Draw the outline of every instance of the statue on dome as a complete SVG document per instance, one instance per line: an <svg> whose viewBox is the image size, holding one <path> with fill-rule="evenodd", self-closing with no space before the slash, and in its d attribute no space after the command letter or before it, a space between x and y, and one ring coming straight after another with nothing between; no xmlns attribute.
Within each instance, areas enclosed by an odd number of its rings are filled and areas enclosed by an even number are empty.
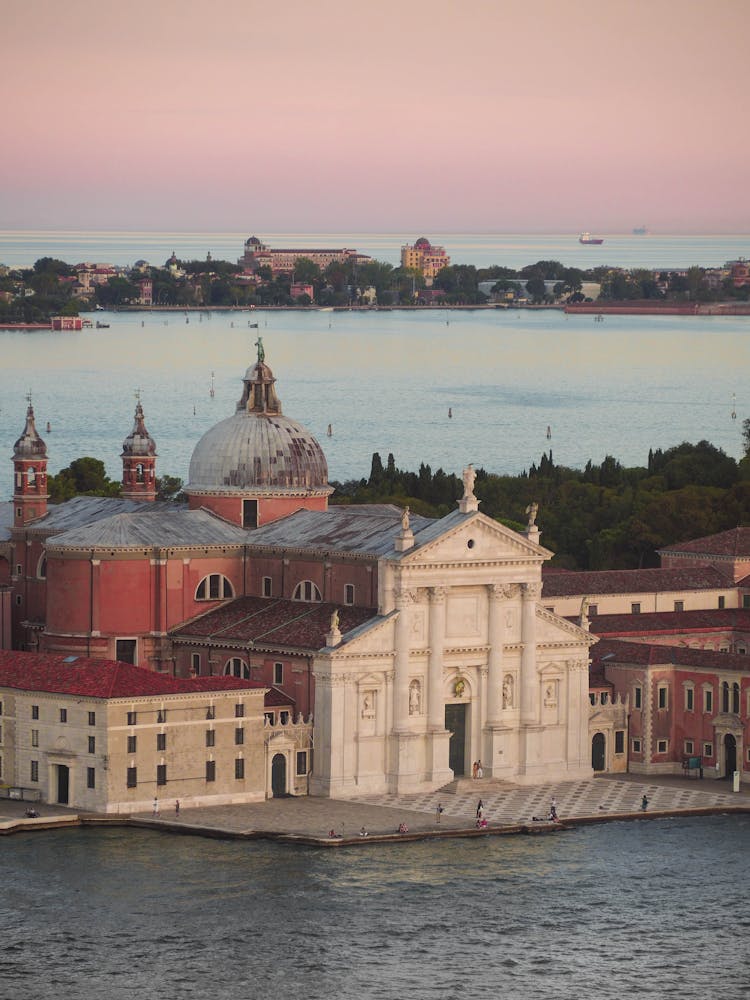
<svg viewBox="0 0 750 1000"><path fill-rule="evenodd" d="M257 359L258 363L263 363L265 360L265 353L262 338L260 335L254 345L257 347Z"/></svg>
<svg viewBox="0 0 750 1000"><path fill-rule="evenodd" d="M476 478L476 473L471 462L464 470L462 475L464 488L464 499L473 498L474 494L473 491Z"/></svg>

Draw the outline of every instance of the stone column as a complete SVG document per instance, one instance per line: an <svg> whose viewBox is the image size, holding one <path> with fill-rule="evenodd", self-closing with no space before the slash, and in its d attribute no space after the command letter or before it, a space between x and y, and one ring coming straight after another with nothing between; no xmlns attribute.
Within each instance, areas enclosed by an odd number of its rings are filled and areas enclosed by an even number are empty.
<svg viewBox="0 0 750 1000"><path fill-rule="evenodd" d="M427 710L429 731L443 731L445 727L445 719L443 689L443 651L445 632L446 609L445 605L446 593L444 587L430 588L429 627L429 643L430 649L428 675Z"/></svg>
<svg viewBox="0 0 750 1000"><path fill-rule="evenodd" d="M536 667L536 604L541 592L541 586L537 583L527 583L522 585L522 607L521 638L522 644L520 690L521 723L535 725L539 720L539 685Z"/></svg>
<svg viewBox="0 0 750 1000"><path fill-rule="evenodd" d="M394 686L394 707L393 724L395 732L409 731L409 664L411 615L410 610L415 598L415 593L402 589L396 591L395 598L398 614L395 625Z"/></svg>
<svg viewBox="0 0 750 1000"><path fill-rule="evenodd" d="M505 632L504 623L504 601L509 595L509 589L500 585L493 584L488 587L489 608L488 625L488 678L487 723L492 726L501 724L502 702L502 674Z"/></svg>

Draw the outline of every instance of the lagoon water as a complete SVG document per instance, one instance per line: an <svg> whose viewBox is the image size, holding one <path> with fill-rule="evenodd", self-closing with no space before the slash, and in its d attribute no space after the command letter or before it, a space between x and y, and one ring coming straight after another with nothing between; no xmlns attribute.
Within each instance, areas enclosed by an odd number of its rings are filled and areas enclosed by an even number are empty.
<svg viewBox="0 0 750 1000"><path fill-rule="evenodd" d="M104 997L240 1000L299 995L313 1000L479 998L534 1000L625 997L740 1000L750 993L750 966L747 949L750 818L742 816L640 821L582 828L552 837L509 837L364 847L347 850L299 850L270 844L225 842L139 831L83 830L12 836L3 841L3 892L0 896L0 995L5 1000L92 1000Z"/></svg>
<svg viewBox="0 0 750 1000"><path fill-rule="evenodd" d="M120 443L132 427L135 390L140 390L149 430L158 443L158 471L186 479L191 451L204 430L235 411L244 371L255 357L254 340L261 334L285 413L306 425L324 445L332 480L367 477L373 452L393 453L398 467L416 470L422 461L457 474L469 461L492 472L518 474L551 448L555 462L579 468L610 453L628 465L645 465L649 448L707 439L734 457L741 457L741 421L750 414L750 317L654 317L608 316L603 323L557 311L447 310L350 312L254 312L95 314L110 328L70 333L0 331L0 457L0 498L10 498L12 445L23 429L27 393L31 390L40 433L47 441L51 473L84 454L102 459L111 477L121 478ZM215 397L208 395L214 371Z"/></svg>

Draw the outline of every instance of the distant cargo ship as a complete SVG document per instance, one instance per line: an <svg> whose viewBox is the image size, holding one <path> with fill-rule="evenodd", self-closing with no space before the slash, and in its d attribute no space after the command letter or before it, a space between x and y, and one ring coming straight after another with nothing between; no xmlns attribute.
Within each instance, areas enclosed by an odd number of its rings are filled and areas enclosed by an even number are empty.
<svg viewBox="0 0 750 1000"><path fill-rule="evenodd" d="M603 238L593 237L589 232L582 232L579 237L579 243L587 245L599 245L604 242Z"/></svg>
<svg viewBox="0 0 750 1000"><path fill-rule="evenodd" d="M645 226L640 226L632 228L632 235L649 235L649 229Z"/></svg>

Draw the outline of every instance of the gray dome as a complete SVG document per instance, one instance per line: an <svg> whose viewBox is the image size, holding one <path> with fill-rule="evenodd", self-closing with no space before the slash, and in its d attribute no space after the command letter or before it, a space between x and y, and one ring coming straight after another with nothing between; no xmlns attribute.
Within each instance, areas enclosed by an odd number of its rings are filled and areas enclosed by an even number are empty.
<svg viewBox="0 0 750 1000"><path fill-rule="evenodd" d="M30 402L27 409L26 421L23 433L14 443L13 458L30 459L47 458L46 446L36 430L35 425L34 411Z"/></svg>
<svg viewBox="0 0 750 1000"><path fill-rule="evenodd" d="M243 392L234 415L220 422L206 432L195 447L190 464L187 492L214 494L231 493L276 494L280 492L328 495L332 491L328 484L327 461L319 443L302 425L284 416L275 390L273 373L265 362L262 340L258 337L258 360L247 369L243 381Z"/></svg>
<svg viewBox="0 0 750 1000"><path fill-rule="evenodd" d="M329 493L327 464L323 451L316 439L300 424L280 414L268 415L245 411L238 412L209 429L196 445L190 462L188 490L207 492L235 492L276 493L280 491L322 491Z"/></svg>

